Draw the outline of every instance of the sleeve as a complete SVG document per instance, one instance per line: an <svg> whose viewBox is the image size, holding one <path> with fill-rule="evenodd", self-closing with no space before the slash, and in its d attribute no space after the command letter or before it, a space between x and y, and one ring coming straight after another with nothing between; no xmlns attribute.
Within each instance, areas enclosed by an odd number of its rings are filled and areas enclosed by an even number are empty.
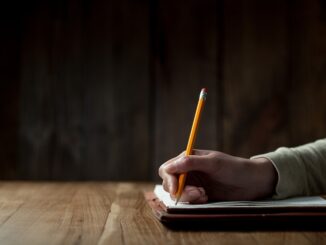
<svg viewBox="0 0 326 245"><path fill-rule="evenodd" d="M278 174L278 180L273 197L275 199L281 199L293 196L303 196L325 194L326 192L326 139L322 139L315 142L292 148L282 147L273 152L252 157L252 159L263 157L269 159L273 164Z"/></svg>

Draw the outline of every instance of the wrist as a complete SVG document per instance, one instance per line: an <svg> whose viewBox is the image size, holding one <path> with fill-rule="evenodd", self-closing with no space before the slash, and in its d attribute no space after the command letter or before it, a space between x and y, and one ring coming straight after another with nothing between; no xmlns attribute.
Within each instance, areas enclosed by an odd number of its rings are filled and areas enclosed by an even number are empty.
<svg viewBox="0 0 326 245"><path fill-rule="evenodd" d="M250 161L255 165L256 173L256 177L257 177L256 181L258 189L257 198L263 198L270 197L275 193L275 189L278 178L277 172L273 164L269 159L262 157L258 158L252 159Z"/></svg>

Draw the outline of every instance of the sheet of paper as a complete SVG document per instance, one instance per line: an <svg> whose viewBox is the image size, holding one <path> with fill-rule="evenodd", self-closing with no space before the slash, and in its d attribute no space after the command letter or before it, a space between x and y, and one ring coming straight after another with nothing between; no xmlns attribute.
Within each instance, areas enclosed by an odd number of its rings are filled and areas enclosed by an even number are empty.
<svg viewBox="0 0 326 245"><path fill-rule="evenodd" d="M261 207L265 208L276 207L326 207L326 200L318 196L302 197L298 197L290 198L282 200L271 200L249 201L234 201L218 202L214 202L203 204L195 204L183 203L181 202L175 205L175 201L170 198L170 194L163 189L162 185L156 185L154 191L157 197L164 203L167 208L186 209L192 209L219 208L234 207L257 208Z"/></svg>

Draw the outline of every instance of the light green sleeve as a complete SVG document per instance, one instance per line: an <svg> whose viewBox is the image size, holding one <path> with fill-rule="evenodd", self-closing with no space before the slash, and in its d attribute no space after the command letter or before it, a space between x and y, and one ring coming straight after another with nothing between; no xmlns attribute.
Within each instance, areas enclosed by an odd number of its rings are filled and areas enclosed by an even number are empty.
<svg viewBox="0 0 326 245"><path fill-rule="evenodd" d="M301 196L325 194L326 192L326 139L322 139L315 142L292 148L282 147L273 152L252 157L252 159L257 158L264 157L270 160L273 164L278 174L278 180L273 198L276 199L281 199L293 196Z"/></svg>

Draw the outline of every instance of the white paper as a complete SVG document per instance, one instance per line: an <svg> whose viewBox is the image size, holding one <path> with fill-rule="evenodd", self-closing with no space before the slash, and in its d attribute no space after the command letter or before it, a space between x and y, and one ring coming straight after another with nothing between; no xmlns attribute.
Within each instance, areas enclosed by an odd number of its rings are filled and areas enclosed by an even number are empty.
<svg viewBox="0 0 326 245"><path fill-rule="evenodd" d="M269 200L251 201L232 201L214 202L203 204L192 204L180 202L175 206L175 200L170 199L170 194L163 189L162 185L156 185L154 191L157 197L164 203L167 208L180 209L196 209L219 208L233 207L256 208L260 208L283 207L326 207L326 200L318 196L298 197L291 198L280 200L275 200L267 199Z"/></svg>

